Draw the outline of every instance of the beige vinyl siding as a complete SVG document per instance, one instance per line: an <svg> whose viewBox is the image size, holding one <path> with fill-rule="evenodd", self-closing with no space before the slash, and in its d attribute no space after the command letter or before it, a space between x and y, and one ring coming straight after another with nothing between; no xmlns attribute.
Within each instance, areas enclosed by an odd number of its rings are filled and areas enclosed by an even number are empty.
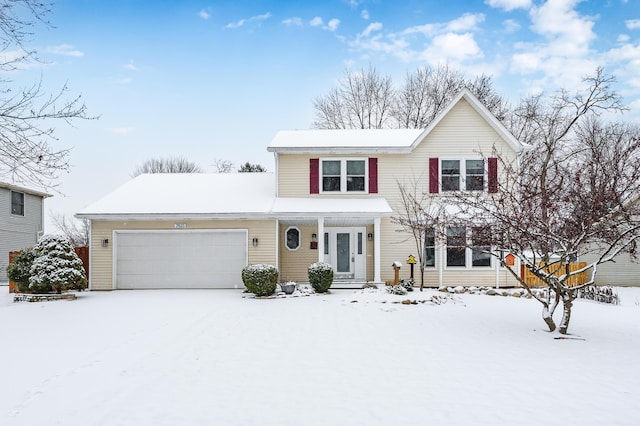
<svg viewBox="0 0 640 426"><path fill-rule="evenodd" d="M91 249L91 290L112 290L113 286L112 274L113 270L113 230L174 230L175 221L110 221L92 220ZM276 265L276 220L211 220L209 221L179 221L186 224L186 230L211 229L246 229L248 233L248 256L250 264L261 263ZM109 239L109 247L102 247L101 242L104 238ZM258 247L253 247L252 242L253 238L258 238Z"/></svg>
<svg viewBox="0 0 640 426"><path fill-rule="evenodd" d="M640 261L632 259L628 253L621 253L615 258L615 262L609 262L601 264L597 266L596 281L596 285L627 286L640 286ZM589 263L596 261L599 256L593 254L585 256L581 256L579 260ZM587 274L591 274L591 269Z"/></svg>

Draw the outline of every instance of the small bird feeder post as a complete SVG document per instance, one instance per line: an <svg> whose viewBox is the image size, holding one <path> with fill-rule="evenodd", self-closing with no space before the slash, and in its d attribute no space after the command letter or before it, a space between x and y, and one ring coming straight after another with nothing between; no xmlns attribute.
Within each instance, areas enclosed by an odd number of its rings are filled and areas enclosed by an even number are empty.
<svg viewBox="0 0 640 426"><path fill-rule="evenodd" d="M392 265L392 266L394 270L394 285L398 285L400 280L399 278L399 274L401 267L401 262L397 261L395 261Z"/></svg>
<svg viewBox="0 0 640 426"><path fill-rule="evenodd" d="M406 263L410 265L410 277L413 281L414 279L414 265L417 263L416 260L415 256L411 255L410 254L406 262Z"/></svg>

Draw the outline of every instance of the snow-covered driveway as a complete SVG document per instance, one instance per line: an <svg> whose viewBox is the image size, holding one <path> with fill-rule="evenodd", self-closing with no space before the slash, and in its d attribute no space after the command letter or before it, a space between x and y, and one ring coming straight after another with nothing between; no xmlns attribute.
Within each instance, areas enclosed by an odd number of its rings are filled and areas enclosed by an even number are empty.
<svg viewBox="0 0 640 426"><path fill-rule="evenodd" d="M462 295L439 306L428 303L405 305L391 303L404 297L360 291L335 291L329 295L265 300L243 298L240 291L226 290L85 292L75 301L12 304L5 287L0 287L0 366L0 425L300 425L587 424L637 425L640 414L640 305L640 289L621 289L623 306L601 305L585 301L576 301L570 330L585 340L555 340L544 330L538 303L525 299ZM428 299L437 292L409 293L410 299Z"/></svg>

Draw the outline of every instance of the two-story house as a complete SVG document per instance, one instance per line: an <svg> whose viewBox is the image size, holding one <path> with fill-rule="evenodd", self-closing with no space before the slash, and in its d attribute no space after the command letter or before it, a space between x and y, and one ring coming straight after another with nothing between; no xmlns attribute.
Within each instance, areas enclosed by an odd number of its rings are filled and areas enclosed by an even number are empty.
<svg viewBox="0 0 640 426"><path fill-rule="evenodd" d="M90 288L96 290L131 288L241 288L240 270L247 264L266 263L278 266L281 280L307 281L307 268L312 263L323 260L334 266L336 285L346 286L385 282L394 278L393 263L416 254L415 241L392 220L403 210L399 186L417 184L418 190L437 200L452 193L496 191L500 172L497 159L490 155L499 151L501 158L516 161L518 152L524 148L470 92L465 90L458 95L427 129L343 130L311 130L278 132L267 149L275 155L276 173L198 174L169 174L141 175L85 209L76 216L91 219L91 265ZM514 285L507 273L491 257L460 242L460 238L473 239L468 230L450 229L448 241L436 240L433 235L425 235L425 285L434 287L456 285ZM401 278L408 278L408 268L403 268Z"/></svg>
<svg viewBox="0 0 640 426"><path fill-rule="evenodd" d="M44 220L44 199L51 195L42 192L6 183L0 182L0 282L7 282L6 269L9 262L9 253L15 251L34 246L43 232Z"/></svg>

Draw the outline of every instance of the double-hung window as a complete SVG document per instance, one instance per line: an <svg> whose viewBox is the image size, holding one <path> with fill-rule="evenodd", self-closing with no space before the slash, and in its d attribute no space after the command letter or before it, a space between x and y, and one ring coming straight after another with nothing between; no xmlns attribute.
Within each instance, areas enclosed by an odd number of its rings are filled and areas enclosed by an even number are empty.
<svg viewBox="0 0 640 426"><path fill-rule="evenodd" d="M447 267L475 268L491 267L491 246L483 236L483 229L479 228L468 229L463 227L449 227L446 231L446 263Z"/></svg>
<svg viewBox="0 0 640 426"><path fill-rule="evenodd" d="M367 172L366 159L325 159L321 161L321 172L322 192L326 193L331 192L338 192L342 193L351 192L358 192L362 193L366 192Z"/></svg>
<svg viewBox="0 0 640 426"><path fill-rule="evenodd" d="M24 193L15 191L11 191L11 214L20 216L24 216Z"/></svg>
<svg viewBox="0 0 640 426"><path fill-rule="evenodd" d="M463 189L466 191L483 191L485 188L485 163L483 159L470 159L466 160L452 159L443 159L441 162L441 188L443 192L450 191L459 191Z"/></svg>
<svg viewBox="0 0 640 426"><path fill-rule="evenodd" d="M425 231L424 241L424 245L423 264L425 268L431 268L435 267L436 263L436 259L435 258L436 254L435 235L435 231L432 229Z"/></svg>

